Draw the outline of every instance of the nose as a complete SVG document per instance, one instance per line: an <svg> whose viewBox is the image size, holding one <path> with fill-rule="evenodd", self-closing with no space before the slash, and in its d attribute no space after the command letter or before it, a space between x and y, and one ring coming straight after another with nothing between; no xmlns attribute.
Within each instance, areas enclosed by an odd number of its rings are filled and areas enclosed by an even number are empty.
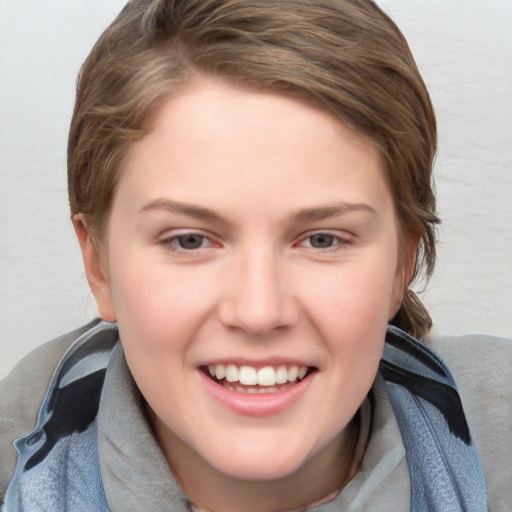
<svg viewBox="0 0 512 512"><path fill-rule="evenodd" d="M253 336L261 336L276 330L291 327L297 323L299 316L298 304L293 293L288 273L283 262L269 250L252 251L248 254L242 255L237 261L233 262L228 271L229 275L219 308L219 316L221 321L226 327L239 329Z"/></svg>

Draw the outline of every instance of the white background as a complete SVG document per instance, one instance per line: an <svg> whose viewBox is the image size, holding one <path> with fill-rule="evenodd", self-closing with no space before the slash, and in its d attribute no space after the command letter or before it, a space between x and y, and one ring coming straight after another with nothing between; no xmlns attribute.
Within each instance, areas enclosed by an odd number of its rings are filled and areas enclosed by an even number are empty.
<svg viewBox="0 0 512 512"><path fill-rule="evenodd" d="M407 37L432 95L439 122L440 149L436 165L439 212L443 220L437 272L423 297L434 318L436 333L449 334L480 332L512 337L512 46L512 0L382 0L378 3L393 17ZM15 362L33 347L94 317L95 306L85 280L78 247L68 218L65 162L67 131L73 103L75 78L80 65L96 39L122 6L125 0L0 0L0 377L6 374Z"/></svg>

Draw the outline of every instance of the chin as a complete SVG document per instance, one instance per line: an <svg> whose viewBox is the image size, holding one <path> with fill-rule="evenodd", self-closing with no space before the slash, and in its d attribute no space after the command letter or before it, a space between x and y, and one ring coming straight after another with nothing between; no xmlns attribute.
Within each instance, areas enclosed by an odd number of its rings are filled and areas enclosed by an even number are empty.
<svg viewBox="0 0 512 512"><path fill-rule="evenodd" d="M274 460L267 458L259 460L248 460L247 457L240 458L236 457L236 460L231 461L218 466L217 469L227 476L234 479L246 481L260 482L267 481L275 481L289 477L298 471L305 462L302 460Z"/></svg>
<svg viewBox="0 0 512 512"><path fill-rule="evenodd" d="M259 443L254 441L245 441L241 443L231 443L229 448L224 447L221 453L217 452L206 458L208 463L216 470L231 478L248 481L265 481L282 479L292 475L307 465L309 453L305 448L303 443L290 446L290 442L273 442L263 439Z"/></svg>

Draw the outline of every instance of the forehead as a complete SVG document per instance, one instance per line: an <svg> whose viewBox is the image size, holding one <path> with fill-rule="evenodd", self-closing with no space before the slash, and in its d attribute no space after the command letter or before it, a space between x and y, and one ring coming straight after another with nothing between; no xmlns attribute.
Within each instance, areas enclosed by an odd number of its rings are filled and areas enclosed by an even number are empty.
<svg viewBox="0 0 512 512"><path fill-rule="evenodd" d="M355 133L327 112L293 98L270 92L255 91L227 84L221 81L202 78L193 82L185 89L165 102L155 116L150 131L130 148L118 192L137 190L153 200L173 195L181 201L210 202L217 193L226 206L235 202L235 196L251 196L255 190L266 192L260 195L260 203L278 202L285 204L288 198L307 197L310 202L340 202L345 194L352 194L351 200L358 200L357 194L367 194L378 202L382 189L386 190L381 154L376 147ZM368 185L367 190L356 190L363 182Z"/></svg>

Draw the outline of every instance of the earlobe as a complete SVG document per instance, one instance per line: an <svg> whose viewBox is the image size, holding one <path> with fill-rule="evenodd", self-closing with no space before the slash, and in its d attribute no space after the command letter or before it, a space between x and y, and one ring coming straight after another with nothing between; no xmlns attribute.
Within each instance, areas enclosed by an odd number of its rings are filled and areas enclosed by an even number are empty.
<svg viewBox="0 0 512 512"><path fill-rule="evenodd" d="M85 270L89 286L95 298L99 315L106 321L111 322L117 321L111 293L110 286L102 265L100 253L98 248L91 238L87 223L81 214L77 214L72 217L73 226L79 242L82 253Z"/></svg>

